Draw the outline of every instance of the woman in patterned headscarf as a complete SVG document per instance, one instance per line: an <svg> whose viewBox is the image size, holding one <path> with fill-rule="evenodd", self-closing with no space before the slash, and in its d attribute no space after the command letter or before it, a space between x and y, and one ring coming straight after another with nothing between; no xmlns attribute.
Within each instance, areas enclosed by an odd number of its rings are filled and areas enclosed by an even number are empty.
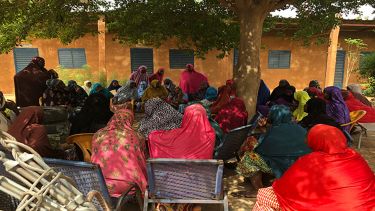
<svg viewBox="0 0 375 211"><path fill-rule="evenodd" d="M58 79L48 79L46 83L48 88L44 91L42 99L42 106L53 106L66 105L70 105L71 101L69 93L63 81L62 81Z"/></svg>
<svg viewBox="0 0 375 211"><path fill-rule="evenodd" d="M128 80L125 85L119 89L118 90L117 94L114 96L113 101L114 104L122 104L129 101L138 99L138 91L135 82L131 80Z"/></svg>
<svg viewBox="0 0 375 211"><path fill-rule="evenodd" d="M148 85L149 83L149 78L147 72L147 67L143 65L141 66L136 70L138 71L133 72L130 77L130 80L132 80L136 83L137 87L138 87L141 81L145 81Z"/></svg>
<svg viewBox="0 0 375 211"><path fill-rule="evenodd" d="M145 104L145 117L141 120L140 125L139 131L147 138L150 133L155 130L169 130L177 128L181 125L182 118L182 114L177 111L170 105L161 99L159 98L155 98L148 100Z"/></svg>
<svg viewBox="0 0 375 211"><path fill-rule="evenodd" d="M114 110L115 113L107 125L107 126L95 133L92 143L93 155L92 153L91 161L100 165L108 188L111 196L116 198L120 197L122 193L126 192L132 187L130 183L134 183L145 193L147 183L146 162L145 151L146 147L144 138L132 128L134 117L133 113L127 109Z"/></svg>

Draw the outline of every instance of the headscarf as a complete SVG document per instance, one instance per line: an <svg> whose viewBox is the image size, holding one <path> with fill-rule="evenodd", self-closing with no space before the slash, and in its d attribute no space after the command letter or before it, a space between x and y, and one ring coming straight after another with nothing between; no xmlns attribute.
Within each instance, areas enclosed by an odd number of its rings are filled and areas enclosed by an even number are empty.
<svg viewBox="0 0 375 211"><path fill-rule="evenodd" d="M135 82L137 86L138 87L141 81L145 81L148 85L149 79L147 72L147 68L147 67L143 65L141 66L136 70L138 71L133 72L131 75L130 80L136 81ZM145 69L146 71L144 71ZM145 72L142 72L143 71Z"/></svg>
<svg viewBox="0 0 375 211"><path fill-rule="evenodd" d="M308 115L305 111L305 106L307 102L310 98L310 97L307 92L303 91L297 91L299 92L295 92L294 95L295 100L299 102L297 109L293 112L293 116L295 117L297 121L301 121L304 117Z"/></svg>
<svg viewBox="0 0 375 211"><path fill-rule="evenodd" d="M91 161L100 165L102 171L111 196L118 198L134 183L138 185L144 194L146 189L147 181L145 149L145 143L143 138L132 127L134 116L130 110L124 109L119 109L115 113L108 123L107 126L101 129L93 135L92 147L93 155L92 153Z"/></svg>
<svg viewBox="0 0 375 211"><path fill-rule="evenodd" d="M97 93L103 94L107 99L109 99L113 97L112 93L109 92L108 89L104 88L100 83L95 83L95 85L94 83L90 92L90 95ZM103 89L99 91L95 90L98 88L99 88L100 87Z"/></svg>
<svg viewBox="0 0 375 211"><path fill-rule="evenodd" d="M110 110L110 103L109 99L102 94L98 93L94 93L89 96L85 102L85 103L81 110L72 120L71 134L86 133L94 133L98 130L102 128L106 125L113 114Z"/></svg>
<svg viewBox="0 0 375 211"><path fill-rule="evenodd" d="M334 127L325 125L317 125L310 130L307 140L309 146L313 152L298 159L285 173L281 178L273 183L273 189L282 210L321 210L325 211L332 210L338 211L355 210L373 210L375 206L375 176L365 160L355 151L347 147L346 138L340 130Z"/></svg>
<svg viewBox="0 0 375 211"><path fill-rule="evenodd" d="M139 132L143 134L146 138L150 133L155 130L169 130L174 129L180 127L182 119L182 114L177 111L166 102L159 98L154 98L149 100L145 104L145 117L140 121L140 125Z"/></svg>
<svg viewBox="0 0 375 211"><path fill-rule="evenodd" d="M290 85L288 81L286 80L280 80L279 82L279 86L274 89L271 94L269 100L271 101L275 101L279 99L280 98L284 98L288 91L288 89L287 89Z"/></svg>
<svg viewBox="0 0 375 211"><path fill-rule="evenodd" d="M195 70L192 64L188 64L187 66L186 64L186 70L182 72L180 78L180 82L179 86L185 94L193 94L197 92L201 88L201 84L202 82L206 82L208 83L207 77L200 73Z"/></svg>
<svg viewBox="0 0 375 211"><path fill-rule="evenodd" d="M83 86L82 87L88 95L91 91L91 87L86 86L89 85L87 84L92 82L88 80L86 81L85 81Z"/></svg>
<svg viewBox="0 0 375 211"><path fill-rule="evenodd" d="M309 114L301 120L299 123L303 128L309 129L318 124L324 124L333 126L341 129L340 125L331 117L329 117L326 113L326 101L322 99L318 98L311 98L306 104L306 112Z"/></svg>
<svg viewBox="0 0 375 211"><path fill-rule="evenodd" d="M284 172L301 156L306 154L312 151L309 149L304 141L306 136L306 130L300 126L292 122L291 113L288 107L281 105L274 105L270 110L269 119L268 119L272 126L266 130L268 131L259 139L260 144L255 148L255 152L257 152L266 162L271 169L274 174L277 178L281 177Z"/></svg>
<svg viewBox="0 0 375 211"><path fill-rule="evenodd" d="M209 85L206 81L202 81L200 87L198 91L194 93L192 93L188 95L189 101L200 101L204 99L205 99L205 95L207 91L208 87L209 89Z"/></svg>
<svg viewBox="0 0 375 211"><path fill-rule="evenodd" d="M157 72L153 74L149 77L149 80L150 84L153 80L157 80L161 83L163 82L164 74L165 69L162 67L160 67L157 71ZM163 72L163 74L160 73Z"/></svg>
<svg viewBox="0 0 375 211"><path fill-rule="evenodd" d="M208 87L206 91L204 99L205 98L207 100L211 101L216 100L218 92L216 88L212 87Z"/></svg>
<svg viewBox="0 0 375 211"><path fill-rule="evenodd" d="M8 133L14 137L18 141L29 146L37 152L43 157L58 158L63 158L63 152L58 150L53 150L52 146L51 146L47 136L47 129L42 124L43 115L43 111L41 107L32 106L30 107L25 107L9 128Z"/></svg>
<svg viewBox="0 0 375 211"><path fill-rule="evenodd" d="M318 80L313 80L309 82L309 88L314 88L321 89L320 86L320 85Z"/></svg>
<svg viewBox="0 0 375 211"><path fill-rule="evenodd" d="M160 82L157 80L153 80L151 83L151 84L145 91L142 97L142 101L144 102L150 99L155 98L159 98L166 99L168 95L168 92L164 86L160 85ZM157 87L158 85L159 83L159 87Z"/></svg>
<svg viewBox="0 0 375 211"><path fill-rule="evenodd" d="M345 97L344 95L345 102L350 112L355 111L362 110L366 111L366 114L357 122L364 123L374 123L375 121L375 109L362 103L362 102L356 99L350 91L346 91Z"/></svg>
<svg viewBox="0 0 375 211"><path fill-rule="evenodd" d="M120 85L115 85L117 86L113 85L116 81L117 83L118 84L119 84L118 80L112 80L110 84L107 89L109 90L107 91L111 91L110 92L114 90L117 92L120 87L121 89L121 86Z"/></svg>
<svg viewBox="0 0 375 211"><path fill-rule="evenodd" d="M182 122L181 127L173 130L163 130L153 131L149 136L149 149L151 158L170 158L193 159L212 159L215 142L215 131L211 126L205 110L201 104L195 104L187 107L185 110Z"/></svg>
<svg viewBox="0 0 375 211"><path fill-rule="evenodd" d="M73 80L69 80L71 81L68 81L68 89L70 93L70 97L71 105L74 107L82 107L84 104L88 96L85 90L76 83L77 82Z"/></svg>
<svg viewBox="0 0 375 211"><path fill-rule="evenodd" d="M140 83L138 87L137 94L138 92L138 98L141 98L142 97L144 93L147 88L147 83L144 81L140 82Z"/></svg>
<svg viewBox="0 0 375 211"><path fill-rule="evenodd" d="M224 133L227 133L231 130L245 125L247 121L248 115L244 102L244 101L237 97L233 99L219 111L215 118L215 120L220 126Z"/></svg>
<svg viewBox="0 0 375 211"><path fill-rule="evenodd" d="M337 123L342 124L349 123L350 121L349 111L342 96L341 91L338 87L331 86L324 89L324 93L328 96L327 107L326 111L328 116L332 117ZM349 132L350 126L348 127L344 127L345 130Z"/></svg>
<svg viewBox="0 0 375 211"><path fill-rule="evenodd" d="M119 89L118 90L117 94L114 96L113 101L114 104L122 104L129 101L138 99L138 91L136 86L135 85L132 89L131 85L132 83L135 84L135 82L131 80L130 80L126 82L124 86Z"/></svg>
<svg viewBox="0 0 375 211"><path fill-rule="evenodd" d="M309 95L312 98L317 97L321 99L324 99L324 95L322 91L319 89L314 87L310 87L306 89L306 91Z"/></svg>
<svg viewBox="0 0 375 211"><path fill-rule="evenodd" d="M216 114L225 106L230 102L231 98L233 98L237 96L236 94L236 90L234 82L234 80L227 80L225 85L219 88L217 100L214 102L210 108L212 114Z"/></svg>
<svg viewBox="0 0 375 211"><path fill-rule="evenodd" d="M42 98L42 105L45 106L50 106L67 105L71 105L72 102L70 94L67 87L65 86L64 82L58 79L49 79L45 82L48 88L44 91Z"/></svg>
<svg viewBox="0 0 375 211"><path fill-rule="evenodd" d="M263 80L260 80L260 84L258 92L257 102L257 106L262 105L266 105L266 104L268 101L270 97L270 91L269 89Z"/></svg>
<svg viewBox="0 0 375 211"><path fill-rule="evenodd" d="M347 87L347 88L351 93L352 91L353 96L364 104L368 106L371 106L372 108L372 103L362 94L362 90L359 84L352 84Z"/></svg>
<svg viewBox="0 0 375 211"><path fill-rule="evenodd" d="M47 88L46 83L47 80L53 78L54 76L44 68L44 59L40 57L34 57L30 63L23 70L19 72L14 76L15 92L17 106L23 107L32 106L39 106L39 98L42 97L43 93Z"/></svg>

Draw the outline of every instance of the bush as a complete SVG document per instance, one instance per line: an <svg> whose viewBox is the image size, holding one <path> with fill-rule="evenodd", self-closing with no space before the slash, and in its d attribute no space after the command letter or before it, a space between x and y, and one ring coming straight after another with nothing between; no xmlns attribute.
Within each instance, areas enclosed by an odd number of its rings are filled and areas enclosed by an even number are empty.
<svg viewBox="0 0 375 211"><path fill-rule="evenodd" d="M361 76L368 79L369 86L368 87L364 92L364 93L366 96L375 97L375 53L374 53L363 56L361 59L361 62L359 68L359 72Z"/></svg>

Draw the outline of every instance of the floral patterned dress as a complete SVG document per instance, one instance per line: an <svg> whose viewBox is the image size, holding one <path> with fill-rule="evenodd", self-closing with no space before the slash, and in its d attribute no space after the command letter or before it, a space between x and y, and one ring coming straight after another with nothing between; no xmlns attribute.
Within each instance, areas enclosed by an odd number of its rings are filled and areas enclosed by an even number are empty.
<svg viewBox="0 0 375 211"><path fill-rule="evenodd" d="M141 135L135 131L131 127L134 117L133 113L127 109L121 109L116 111L106 127L100 130L94 135L92 143L93 154L92 155L91 161L100 165L104 175L111 197L118 197L130 187L131 183L136 183L144 194L146 188L147 180L145 150L145 142Z"/></svg>

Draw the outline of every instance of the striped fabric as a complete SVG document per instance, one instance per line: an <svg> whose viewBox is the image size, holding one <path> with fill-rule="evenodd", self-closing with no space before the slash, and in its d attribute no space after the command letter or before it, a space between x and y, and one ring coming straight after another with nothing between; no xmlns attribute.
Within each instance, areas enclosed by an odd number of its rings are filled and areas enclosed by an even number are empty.
<svg viewBox="0 0 375 211"><path fill-rule="evenodd" d="M269 188L263 188L259 189L257 196L257 200L255 205L254 206L252 211L280 211L281 209L276 196L274 192L272 187L267 187Z"/></svg>

